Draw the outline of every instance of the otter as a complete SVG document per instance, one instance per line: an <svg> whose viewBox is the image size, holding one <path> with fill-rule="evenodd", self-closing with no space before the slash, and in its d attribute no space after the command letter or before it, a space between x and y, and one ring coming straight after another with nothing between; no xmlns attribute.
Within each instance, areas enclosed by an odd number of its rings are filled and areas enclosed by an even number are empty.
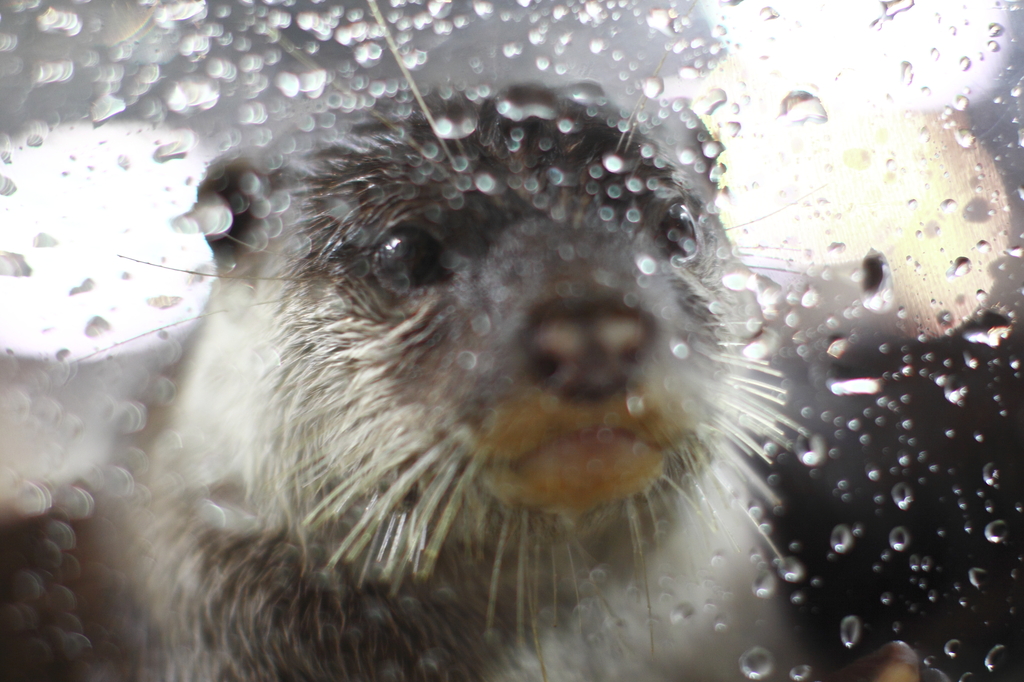
<svg viewBox="0 0 1024 682"><path fill-rule="evenodd" d="M677 547L687 516L715 514L708 501L721 484L705 485L715 461L740 459L764 438L781 439L770 369L741 352L761 329L756 301L744 285L726 285L743 272L692 173L689 177L646 135L619 127L622 116L602 102L579 100L541 87L515 86L492 98L434 97L427 111L456 112L464 128L448 137L414 107L354 125L330 144L264 173L236 165L211 173L204 190L225 197L237 215L230 245L234 271L219 280L206 322L165 429L150 447L152 500L138 532L148 549L137 568L149 624L145 680L596 679L648 667L643 654L615 664L616 673L584 660L560 663L550 637L592 638L584 611L599 623L616 610L590 580L581 603L577 571L594 571L639 592L664 561L656 547ZM251 217L250 206L277 204L277 221ZM654 650L664 646L653 624L639 629ZM724 667L738 675L734 655Z"/></svg>
<svg viewBox="0 0 1024 682"><path fill-rule="evenodd" d="M589 89L561 92L525 84L488 97L448 91L416 108L405 91L391 107L338 127L331 139L285 154L223 160L202 184L196 217L227 206L236 216L229 235L213 244L223 268L201 330L180 368L179 393L166 413L152 412L133 495L109 516L128 526L127 541L96 547L79 525L80 547L74 548L75 505L62 505L57 521L32 520L27 540L49 551L27 550L56 581L77 581L76 562L59 558L74 549L85 566L100 555L127 578L74 584L84 614L109 601L124 614L89 634L116 663L96 673L109 679L197 681L202 680L700 680L759 679L778 669L811 679L770 598L775 573L798 573L769 546L763 508L772 501L748 466L760 453L790 447L795 425L782 414L781 375L767 363L752 278L734 256L697 168L673 164L654 137ZM891 679L916 680L916 660L907 647L890 646L830 679L839 682L889 674ZM104 633L130 632L112 639L128 660L117 659Z"/></svg>

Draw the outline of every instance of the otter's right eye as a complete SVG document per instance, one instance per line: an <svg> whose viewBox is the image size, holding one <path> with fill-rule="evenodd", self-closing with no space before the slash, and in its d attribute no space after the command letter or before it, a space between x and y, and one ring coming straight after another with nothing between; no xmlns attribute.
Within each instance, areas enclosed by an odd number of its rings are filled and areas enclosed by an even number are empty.
<svg viewBox="0 0 1024 682"><path fill-rule="evenodd" d="M376 275L382 284L393 291L400 292L434 283L442 279L446 272L441 264L442 246L437 239L421 228L411 225L399 225L388 232L377 248L374 257Z"/></svg>
<svg viewBox="0 0 1024 682"><path fill-rule="evenodd" d="M663 219L661 229L668 243L670 253L673 263L683 265L697 254L699 246L699 240L695 220L687 207L681 203L676 203L670 206Z"/></svg>

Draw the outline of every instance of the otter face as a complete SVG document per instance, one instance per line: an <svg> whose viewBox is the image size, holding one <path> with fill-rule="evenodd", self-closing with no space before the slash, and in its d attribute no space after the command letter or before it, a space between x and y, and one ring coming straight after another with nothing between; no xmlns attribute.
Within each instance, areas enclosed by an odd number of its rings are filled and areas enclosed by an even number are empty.
<svg viewBox="0 0 1024 682"><path fill-rule="evenodd" d="M292 455L294 485L320 491L305 519L316 527L347 518L341 557L356 557L384 522L398 528L409 548L437 543L453 528L477 537L511 512L579 529L637 495L675 488L703 468L720 432L738 434L735 413L745 406L732 374L757 313L751 299L724 286L723 277L736 266L718 223L692 191L692 186L649 140L617 130L618 114L556 98L548 91L523 88L517 97L546 103L518 117L509 113L502 98L460 104L478 121L473 133L442 147L426 122L415 118L355 130L346 144L318 153L301 172L302 233L310 240L309 253L293 265L276 336L282 361L277 383L285 432L270 436ZM485 513L458 514L466 506Z"/></svg>

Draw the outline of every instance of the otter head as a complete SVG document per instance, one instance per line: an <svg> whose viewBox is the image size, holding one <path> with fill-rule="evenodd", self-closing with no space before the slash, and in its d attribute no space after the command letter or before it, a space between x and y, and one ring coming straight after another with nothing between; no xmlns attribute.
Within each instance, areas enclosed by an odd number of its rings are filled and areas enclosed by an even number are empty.
<svg viewBox="0 0 1024 682"><path fill-rule="evenodd" d="M680 169L640 133L620 131L620 112L558 96L550 90L520 86L493 98L434 100L431 109L457 113L462 126L455 139L442 140L420 114L397 111L391 121L356 125L330 146L307 157L295 172L297 229L307 247L280 271L286 275L270 335L281 363L265 380L272 385L257 420L266 424L271 487L291 487L307 527L340 531L339 559L355 559L370 547L401 564L425 552L428 564L447 536L477 542L492 535L504 520L583 532L618 512L635 497L683 487L688 476L701 472L722 433L738 434L737 415L744 407L733 377L741 346L756 332L756 306L722 280L736 265L721 227Z"/></svg>

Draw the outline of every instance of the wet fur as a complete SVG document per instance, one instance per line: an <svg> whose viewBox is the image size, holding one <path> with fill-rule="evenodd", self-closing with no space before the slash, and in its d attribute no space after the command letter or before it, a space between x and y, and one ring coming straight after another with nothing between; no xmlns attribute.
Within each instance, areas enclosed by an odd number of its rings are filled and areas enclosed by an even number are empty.
<svg viewBox="0 0 1024 682"><path fill-rule="evenodd" d="M206 325L189 361L169 425L150 445L152 502L137 518L139 590L149 618L145 680L210 680L589 679L635 675L698 678L723 664L698 660L699 638L675 644L659 635L658 655L646 654L646 626L614 643L589 637L606 617L596 603L643 624L648 609L616 594L646 588L647 566L673 566L683 573L705 563L716 527L709 518L729 505L708 470L752 445L748 433L775 429L772 402L742 389L742 376L757 369L738 350L752 335L750 298L723 287L722 275L735 264L720 228L687 178L639 133L622 139L617 111L546 95L558 110L556 117L515 122L498 114L495 98L468 104L480 119L472 136L443 146L419 115L355 125L327 148L262 174L250 198L284 192L290 197L282 235L235 232L254 248L238 247L237 269L218 282ZM616 406L626 425L665 444L665 475L643 494L598 507L578 519L506 506L496 500L486 476L515 450L493 425L510 419L534 446L548 433L579 428L572 405L545 417L542 397L518 348L531 305L557 297L558 282L582 282L605 296L632 294L659 329L640 387L648 410L636 417ZM460 256L450 282L398 294L374 280L373 250L387 229L408 218L426 223ZM701 254L683 268L671 266L659 243L659 220L672 201L683 201L699 221ZM618 586L586 607L558 581L597 566ZM588 193L589 169L616 150L633 171L601 177L596 196ZM654 256L659 270L638 287L637 257ZM642 188L610 200L608 186L639 178ZM488 196L473 187L482 172L504 190ZM675 337L688 340L690 357L679 361L668 350ZM474 332L472 322L482 311L489 315L489 333ZM470 371L458 359L468 351L478 359ZM566 262L557 251L573 244L576 258ZM630 207L643 210L637 224L624 218ZM598 217L603 206L616 212L611 222ZM574 123L569 134L556 129L560 119ZM724 665L735 672L734 652Z"/></svg>

